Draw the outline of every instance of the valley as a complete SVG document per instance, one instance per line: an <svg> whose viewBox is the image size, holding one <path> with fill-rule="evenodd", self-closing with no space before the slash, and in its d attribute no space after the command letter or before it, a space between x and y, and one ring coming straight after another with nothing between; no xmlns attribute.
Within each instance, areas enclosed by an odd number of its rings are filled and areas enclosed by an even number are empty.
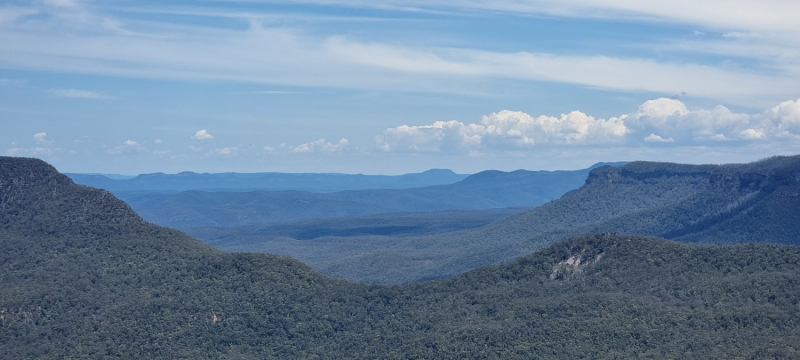
<svg viewBox="0 0 800 360"><path fill-rule="evenodd" d="M723 244L762 242L797 245L800 235L798 190L800 186L800 157L774 157L750 164L714 165L691 165L645 162L635 162L619 166L600 166L587 170L582 185L556 199L529 210L495 210L496 218L483 210L462 212L438 212L398 215L387 214L370 217L311 219L283 223L209 227L178 227L195 237L228 252L262 252L292 256L331 276L367 283L398 284L448 277L482 266L506 262L572 236L595 232L613 232L657 236L688 242ZM159 217L165 223L172 221L167 206ZM497 188L496 193L504 194L509 186ZM533 194L537 183L532 183L527 190ZM250 197L262 207L272 206ZM484 193L491 194L491 188L487 185ZM148 210L138 210L146 216Z"/></svg>
<svg viewBox="0 0 800 360"><path fill-rule="evenodd" d="M574 237L544 246L538 251L500 265L484 266L450 278L401 286L358 284L326 276L291 258L265 254L221 252L178 231L148 223L108 192L76 185L40 160L0 158L0 315L0 344L5 358L343 358L437 358L467 356L473 358L551 358L712 357L776 358L797 356L800 293L800 253L795 246L769 244L703 245L606 232ZM788 169L780 158L776 163L748 165L760 171ZM620 180L607 168L594 173L601 179ZM700 177L707 169L688 172L690 178ZM706 186L702 181L687 188Z"/></svg>

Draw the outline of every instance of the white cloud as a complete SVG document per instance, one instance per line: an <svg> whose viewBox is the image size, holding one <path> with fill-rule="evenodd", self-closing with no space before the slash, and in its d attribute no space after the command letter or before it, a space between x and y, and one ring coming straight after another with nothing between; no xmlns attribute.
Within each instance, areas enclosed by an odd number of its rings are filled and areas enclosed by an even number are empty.
<svg viewBox="0 0 800 360"><path fill-rule="evenodd" d="M0 86L16 86L21 85L25 83L25 81L4 78L0 78Z"/></svg>
<svg viewBox="0 0 800 360"><path fill-rule="evenodd" d="M51 155L55 152L49 148L33 147L35 148L22 148L16 147L11 149L7 150L7 155L12 156L38 156Z"/></svg>
<svg viewBox="0 0 800 360"><path fill-rule="evenodd" d="M651 133L650 135L644 138L644 141L648 142L661 143L673 143L674 139L670 137L665 139L658 135L654 134Z"/></svg>
<svg viewBox="0 0 800 360"><path fill-rule="evenodd" d="M109 98L109 96L96 92L86 90L72 89L51 89L50 92L56 96L60 97L69 98L95 99L105 99Z"/></svg>
<svg viewBox="0 0 800 360"><path fill-rule="evenodd" d="M164 142L160 139L157 139L153 142L156 144L161 144Z"/></svg>
<svg viewBox="0 0 800 360"><path fill-rule="evenodd" d="M766 137L763 131L750 128L747 129L743 130L742 130L740 134L743 139L752 140L758 140L763 139Z"/></svg>
<svg viewBox="0 0 800 360"><path fill-rule="evenodd" d="M739 29L754 31L787 32L798 33L795 14L800 13L800 4L793 1L771 0L762 1L752 0L737 0L730 2L679 0L668 2L625 0L475 0L471 1L455 0L390 0L378 2L366 0L305 0L304 2L370 7L394 6L399 9L419 9L488 10L526 14L540 14L564 17L647 21L674 22L700 25L704 28ZM726 5L724 12L719 8Z"/></svg>
<svg viewBox="0 0 800 360"><path fill-rule="evenodd" d="M84 3L77 15L32 20L0 31L0 63L5 66L107 75L175 79L210 79L288 85L449 92L476 92L463 85L464 80L482 85L488 79L552 81L625 91L650 91L662 93L678 93L685 91L694 96L722 99L729 103L750 104L795 96L800 74L796 56L782 56L752 49L758 44L742 43L744 57L763 59L763 69L730 68L716 64L708 65L690 58L671 62L645 57L625 57L614 53L578 55L525 51L497 52L471 47L416 47L387 42L365 42L330 34L315 36L303 30L261 26L255 14L238 14L222 11L217 15L252 21L250 29L236 30L153 22L137 22L144 34L125 29L127 13L103 14L103 10ZM687 10L657 5L652 2L579 0L561 2L553 0L521 1L454 1L414 2L414 6L461 10L467 8L573 17L632 18L642 20L684 21L706 27L716 24L726 30L751 33L783 31L790 35L799 34L792 11L800 6L769 2L762 4L747 3L733 11L719 12L719 6L682 1ZM87 90L53 89L60 96L95 98L108 96ZM770 43L770 48L798 50L796 37L781 33L778 46ZM358 6L375 6L370 2L345 0L333 3ZM740 40L717 40L716 46ZM704 43L693 51L714 48ZM776 14L764 9L785 11ZM786 37L791 44L780 43Z"/></svg>
<svg viewBox="0 0 800 360"><path fill-rule="evenodd" d="M215 138L209 133L208 133L206 129L202 129L202 130L197 131L195 135L191 137L193 138L191 139L200 140L209 140Z"/></svg>
<svg viewBox="0 0 800 360"><path fill-rule="evenodd" d="M222 148L219 148L208 151L205 155L208 156L224 156L235 155L238 153L239 149L235 147L226 147Z"/></svg>
<svg viewBox="0 0 800 360"><path fill-rule="evenodd" d="M26 8L15 6L2 6L0 9L0 25L12 23L25 16L31 15L35 14L39 12L36 8Z"/></svg>
<svg viewBox="0 0 800 360"><path fill-rule="evenodd" d="M646 91L672 93L688 92L694 96L717 98L742 103L752 103L754 98L773 98L779 95L794 94L795 85L800 79L800 74L776 76L748 72L740 69L688 63L667 63L645 58L629 58L609 56L574 56L543 53L523 52L507 53L453 48L425 49L403 48L381 44L367 44L354 42L340 37L336 37L327 42L327 48L338 60L410 75L445 76L467 78L503 78L570 83L623 91Z"/></svg>
<svg viewBox="0 0 800 360"><path fill-rule="evenodd" d="M637 113L637 116L655 119L665 119L668 117L675 115L681 116L689 112L684 103L675 99L665 98L661 98L653 100L649 100L640 106Z"/></svg>
<svg viewBox="0 0 800 360"><path fill-rule="evenodd" d="M347 147L349 143L347 139L341 138L338 143L334 143L328 142L324 139L319 139L315 141L307 143L301 144L290 151L300 153L311 153L320 151L325 152L335 152L340 151Z"/></svg>
<svg viewBox="0 0 800 360"><path fill-rule="evenodd" d="M636 112L625 116L625 123L632 131L645 134L650 133L658 134L665 138L671 138L680 143L709 141L713 142L742 139L741 135L744 130L762 126L763 121L757 116L746 114L734 113L724 106L718 106L711 110L690 110L679 100L664 98L646 101Z"/></svg>
<svg viewBox="0 0 800 360"><path fill-rule="evenodd" d="M800 136L800 99L793 101L786 101L764 112L764 116L768 118L776 129L775 130L778 136Z"/></svg>
<svg viewBox="0 0 800 360"><path fill-rule="evenodd" d="M483 117L480 123L465 124L457 121L437 121L431 125L413 126L403 125L388 129L375 138L377 147L385 151L437 151L460 148L465 149L481 147L522 149L535 146L550 145L613 143L619 140L628 132L621 119L617 118L606 120L594 118L578 111L563 114L559 117L544 116L532 117L524 112L504 110Z"/></svg>
<svg viewBox="0 0 800 360"><path fill-rule="evenodd" d="M134 154L144 152L147 150L143 146L135 141L129 139L124 142L120 145L113 148L106 150L110 154Z"/></svg>
<svg viewBox="0 0 800 360"><path fill-rule="evenodd" d="M32 136L36 144L49 145L53 143L53 141L46 138L47 134L45 132L36 133L36 134Z"/></svg>
<svg viewBox="0 0 800 360"><path fill-rule="evenodd" d="M689 110L682 101L666 98L645 101L636 111L606 120L598 119L578 111L556 117L542 115L534 117L522 112L505 110L485 116L479 123L463 123L455 120L434 122L430 125L409 126L405 125L387 129L380 135L375 137L376 147L384 151L436 152L443 151L457 151L478 154L491 150L526 149L538 147L594 145L619 145L633 144L642 140L647 143L657 143L698 146L718 146L724 142L744 145L751 141L767 140L800 139L800 101L786 101L760 114L748 114L734 113L724 106L718 106L710 110Z"/></svg>

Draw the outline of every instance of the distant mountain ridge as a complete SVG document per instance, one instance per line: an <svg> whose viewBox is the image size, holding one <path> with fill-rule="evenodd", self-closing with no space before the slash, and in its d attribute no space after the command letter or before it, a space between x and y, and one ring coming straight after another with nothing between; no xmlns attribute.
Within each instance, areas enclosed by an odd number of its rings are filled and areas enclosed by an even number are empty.
<svg viewBox="0 0 800 360"><path fill-rule="evenodd" d="M305 241L265 234L250 234L242 238L213 236L214 245L227 251L254 251L287 254L307 262L325 273L354 280L381 283L399 283L451 276L481 266L509 261L538 249L580 234L609 231L630 234L661 236L683 241L722 244L757 242L800 245L800 177L800 156L771 158L748 164L708 165L690 165L648 162L634 162L618 167L607 166L593 169L581 188L569 192L559 199L507 219L478 228L448 233L398 237L374 236L326 237ZM202 232L192 233L202 239Z"/></svg>
<svg viewBox="0 0 800 360"><path fill-rule="evenodd" d="M0 354L5 359L125 358L282 359L307 358L331 359L486 358L520 359L543 358L796 358L800 318L800 253L796 247L754 244L721 247L689 245L653 238L602 233L571 238L506 264L481 268L449 279L401 287L355 284L325 276L291 258L262 254L226 254L174 230L143 222L129 207L105 191L77 185L40 160L0 157ZM720 177L722 183L743 179Z"/></svg>
<svg viewBox="0 0 800 360"><path fill-rule="evenodd" d="M590 169L607 164L601 163L587 169L568 171L535 171L519 170L511 172L487 171L471 175L456 183L405 189L370 189L323 193L314 193L298 191L257 191L253 192L207 191L187 191L175 194L156 192L117 192L116 195L128 203L147 220L165 226L183 229L194 227L226 227L296 220L301 219L361 216L397 212L430 212L450 210L480 210L509 207L534 207L556 199L565 193L583 184Z"/></svg>
<svg viewBox="0 0 800 360"><path fill-rule="evenodd" d="M192 190L227 191L247 191L262 190L273 191L294 190L318 193L366 189L395 189L419 187L455 183L469 176L455 173L448 169L433 169L420 173L413 173L401 175L374 175L327 173L209 173L182 172L177 174L166 174L162 173L142 174L128 179L124 178L113 179L103 175L71 173L67 174L77 183L107 190L115 193L127 191L163 191L176 192Z"/></svg>

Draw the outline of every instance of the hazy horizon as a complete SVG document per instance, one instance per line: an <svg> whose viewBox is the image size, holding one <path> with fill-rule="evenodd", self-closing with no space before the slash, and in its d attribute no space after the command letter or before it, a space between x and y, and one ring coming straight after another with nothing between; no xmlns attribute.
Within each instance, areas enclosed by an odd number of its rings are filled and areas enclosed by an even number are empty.
<svg viewBox="0 0 800 360"><path fill-rule="evenodd" d="M78 0L11 1L0 5L0 155L39 157L65 172L135 174L161 172L316 172L400 174L441 167L468 174L490 169L581 169L597 162L644 160L689 163L742 163L770 156L800 154L800 30L793 15L800 12L800 4L777 1L710 2L646 3L631 1L396 1L368 2L359 0L313 1L121 1L102 3Z"/></svg>

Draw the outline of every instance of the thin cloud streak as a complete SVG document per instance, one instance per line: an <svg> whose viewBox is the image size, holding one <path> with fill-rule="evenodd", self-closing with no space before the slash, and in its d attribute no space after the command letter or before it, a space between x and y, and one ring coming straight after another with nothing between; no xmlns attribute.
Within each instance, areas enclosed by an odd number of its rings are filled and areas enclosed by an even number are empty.
<svg viewBox="0 0 800 360"><path fill-rule="evenodd" d="M52 21L29 20L20 14L0 35L0 66L24 69L37 69L120 76L189 80L235 81L294 86L327 87L454 93L476 92L485 79L560 82L604 89L639 92L682 93L750 106L757 106L794 96L800 75L791 57L774 57L771 73L750 69L729 68L685 62L661 62L652 59L603 55L565 55L531 52L495 52L469 48L415 48L377 42L368 43L336 35L311 36L295 29L267 27L252 19L248 30L236 30L158 23L134 22L146 32L126 30L126 22L105 16L94 15L85 8L49 10L55 14ZM667 8L659 6L644 7L627 1L611 4L595 1L570 1L565 4L544 1L500 2L496 4L481 1L463 2L439 1L426 6L504 10L525 13L537 11L579 17L592 8L689 21ZM720 26L732 26L738 15L728 13L729 20L721 21ZM358 1L341 1L343 5L370 6ZM698 11L706 13L709 7L697 5ZM36 25L48 29L36 31ZM52 31L53 27L69 31Z"/></svg>
<svg viewBox="0 0 800 360"><path fill-rule="evenodd" d="M382 44L363 44L339 36L326 39L307 38L284 29L265 29L255 26L247 31L204 30L173 39L157 39L133 36L127 37L86 35L82 37L42 34L0 33L0 64L10 67L41 69L122 76L177 79L238 81L298 86L342 87L410 91L458 92L457 86L487 78L502 78L517 80L563 82L613 90L671 93L685 92L697 96L750 105L754 102L786 98L800 79L793 77L765 75L685 63L662 63L648 59L599 56L565 56L524 52L503 53L463 49L412 49ZM81 97L80 93L60 92L64 96ZM88 92L83 97L93 97Z"/></svg>
<svg viewBox="0 0 800 360"><path fill-rule="evenodd" d="M379 2L364 0L302 0L293 2L322 5L336 5L369 8L391 8L399 10L408 9L412 11L438 10L463 11L488 10L527 15L540 15L592 19L602 19L636 21L655 21L701 25L705 28L732 29L751 31L783 32L800 33L800 29L796 25L796 14L800 12L800 3L791 1L773 0L734 0L722 2L710 1L677 0L668 2L627 0L424 0L387 0ZM241 1L242 2L266 2L288 3L288 1L254 1Z"/></svg>
<svg viewBox="0 0 800 360"><path fill-rule="evenodd" d="M111 98L104 94L92 91L76 89L51 89L50 92L56 96L66 98L94 99L106 99Z"/></svg>

